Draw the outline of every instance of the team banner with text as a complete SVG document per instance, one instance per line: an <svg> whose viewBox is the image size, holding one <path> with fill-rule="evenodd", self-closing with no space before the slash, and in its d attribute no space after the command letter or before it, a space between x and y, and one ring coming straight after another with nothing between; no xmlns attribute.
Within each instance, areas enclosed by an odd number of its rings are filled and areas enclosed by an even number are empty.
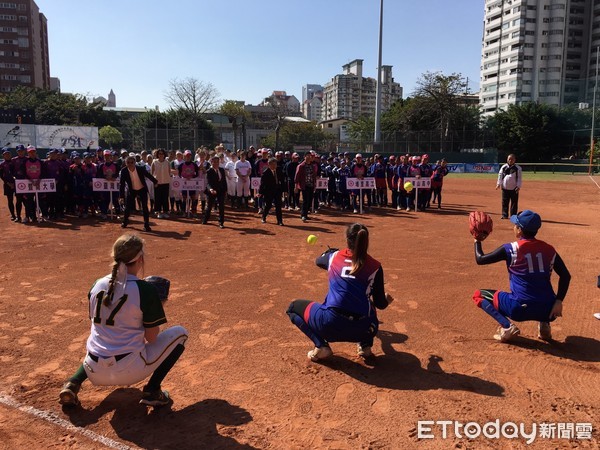
<svg viewBox="0 0 600 450"><path fill-rule="evenodd" d="M106 179L102 178L93 178L92 183L93 191L98 192L118 192L120 188L119 180L110 181Z"/></svg>
<svg viewBox="0 0 600 450"><path fill-rule="evenodd" d="M36 181L21 179L16 179L15 182L15 190L17 194L38 193L49 193L56 192L56 181L53 179L40 179L38 184Z"/></svg>
<svg viewBox="0 0 600 450"><path fill-rule="evenodd" d="M179 177L173 177L171 180L171 189L175 191L205 191L205 180L197 178L187 179Z"/></svg>

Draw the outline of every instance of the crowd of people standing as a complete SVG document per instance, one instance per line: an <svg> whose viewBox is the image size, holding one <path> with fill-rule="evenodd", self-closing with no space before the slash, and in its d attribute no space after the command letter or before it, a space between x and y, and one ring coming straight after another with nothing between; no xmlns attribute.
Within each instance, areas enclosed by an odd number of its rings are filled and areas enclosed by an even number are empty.
<svg viewBox="0 0 600 450"><path fill-rule="evenodd" d="M40 159L36 147L19 145L14 157L10 149L4 147L0 173L12 221L25 223L60 220L70 217L108 219L109 214L121 216L123 228L128 226L130 213L138 209L143 213L145 230L150 231L150 218L167 219L179 217L196 218L207 224L213 208L217 210L219 226L224 227L224 209L226 202L233 208L255 211L265 223L270 210L274 205L278 224L283 225L282 210L298 211L303 222L323 207L358 213L360 203L369 211L374 207L385 207L409 211L416 209L424 211L437 202L437 207L441 208L443 179L449 173L444 159L431 165L428 156L393 155L388 158L378 154L364 158L362 154L334 153L319 155L312 150L302 155L295 152L273 151L267 148L230 151L220 145L212 149L201 147L194 152L159 149L138 153L89 148L82 154L61 149L49 149L45 160ZM54 179L56 192L35 193L15 193L15 182L21 179L39 185L40 179ZM414 190L405 188L404 178L431 178L431 188L420 189L416 205ZM119 191L96 192L92 186L94 177L112 181L121 180ZM188 180L200 180L201 190L175 190L172 185L173 176ZM347 189L347 179L373 177L376 181L373 189ZM260 186L251 184L252 178L261 178Z"/></svg>

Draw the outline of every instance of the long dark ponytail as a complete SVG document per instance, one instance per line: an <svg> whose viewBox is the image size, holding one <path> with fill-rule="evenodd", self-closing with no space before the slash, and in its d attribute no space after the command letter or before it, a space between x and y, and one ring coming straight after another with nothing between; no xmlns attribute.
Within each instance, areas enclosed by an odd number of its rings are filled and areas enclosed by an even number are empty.
<svg viewBox="0 0 600 450"><path fill-rule="evenodd" d="M367 257L369 241L369 236L367 228L362 224L356 223L349 226L346 231L346 235L348 248L352 251L352 267L350 272L351 276L358 272L365 262Z"/></svg>

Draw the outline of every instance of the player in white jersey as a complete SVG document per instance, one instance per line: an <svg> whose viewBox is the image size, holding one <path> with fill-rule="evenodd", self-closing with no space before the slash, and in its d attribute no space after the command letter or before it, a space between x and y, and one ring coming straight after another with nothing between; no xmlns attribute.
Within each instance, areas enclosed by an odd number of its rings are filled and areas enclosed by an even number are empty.
<svg viewBox="0 0 600 450"><path fill-rule="evenodd" d="M224 167L226 175L227 187L227 193L232 207L235 207L236 200L237 174L235 169L235 165L237 161L237 153L233 152L230 157L228 161L226 162Z"/></svg>
<svg viewBox="0 0 600 450"><path fill-rule="evenodd" d="M161 389L161 383L183 352L188 333L182 326L175 326L160 332L160 325L167 322L162 303L154 286L136 277L144 265L144 241L137 235L126 234L118 238L113 247L113 264L111 274L97 280L88 294L91 323L91 332L87 342L87 355L76 373L67 381L59 395L59 402L67 407L79 405L78 393L82 384L88 377L94 385L131 385L150 377L142 392L141 404L152 406L166 405L171 401L168 392Z"/></svg>
<svg viewBox="0 0 600 450"><path fill-rule="evenodd" d="M238 197L240 201L240 207L242 202L245 202L245 206L248 207L248 199L250 196L250 178L252 170L252 165L247 159L247 152L243 151L240 155L240 160L235 163L235 170L238 177L237 182L237 187L236 189Z"/></svg>

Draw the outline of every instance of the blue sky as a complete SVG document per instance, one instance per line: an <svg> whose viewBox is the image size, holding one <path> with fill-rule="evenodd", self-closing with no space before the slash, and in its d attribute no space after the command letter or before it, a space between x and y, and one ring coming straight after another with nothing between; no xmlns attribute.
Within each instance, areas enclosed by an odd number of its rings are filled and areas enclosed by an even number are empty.
<svg viewBox="0 0 600 450"><path fill-rule="evenodd" d="M250 104L257 104L274 90L284 90L301 100L302 86L309 83L324 84L343 70L341 66L354 59L364 59L363 76L376 77L380 0L173 0L169 2L150 0L35 0L48 20L51 76L60 77L62 91L105 97L112 88L117 96L117 107L167 107L164 95L170 79L191 77L214 84L222 99L243 100ZM404 97L410 95L419 76L426 71L459 72L469 78L471 91L478 91L484 0L384 0L383 65L392 65L394 79L404 87Z"/></svg>

